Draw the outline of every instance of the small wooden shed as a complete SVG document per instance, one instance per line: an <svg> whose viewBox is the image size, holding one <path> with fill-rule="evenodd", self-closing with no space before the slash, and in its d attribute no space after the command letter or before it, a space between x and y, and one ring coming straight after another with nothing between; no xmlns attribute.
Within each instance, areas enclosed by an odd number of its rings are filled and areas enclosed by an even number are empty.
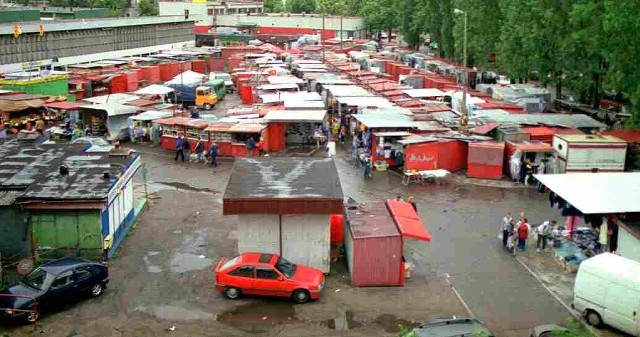
<svg viewBox="0 0 640 337"><path fill-rule="evenodd" d="M426 241L430 241L431 237L421 221L417 213L410 204L402 201L388 200L384 203L368 205L365 209L347 209L347 224L345 228L345 247L348 268L350 272L352 284L356 286L404 286L404 271L403 250L404 237Z"/></svg>

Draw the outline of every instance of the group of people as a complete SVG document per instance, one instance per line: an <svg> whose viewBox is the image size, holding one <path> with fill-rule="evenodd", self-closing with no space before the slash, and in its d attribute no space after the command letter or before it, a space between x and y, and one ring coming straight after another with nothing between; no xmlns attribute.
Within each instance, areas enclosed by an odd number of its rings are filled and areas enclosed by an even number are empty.
<svg viewBox="0 0 640 337"><path fill-rule="evenodd" d="M413 197L411 196L409 196L406 201L407 203L411 204L411 205L416 212L418 212L417 208L417 204L415 202ZM404 201L400 195L397 195L395 200L398 201Z"/></svg>
<svg viewBox="0 0 640 337"><path fill-rule="evenodd" d="M503 246L506 250L515 252L516 248L521 251L526 251L526 244L531 232L531 227L527 218L525 217L524 212L521 212L517 223L509 212L503 218L500 228ZM553 238L553 230L556 225L556 220L551 220L549 221L545 221L537 227L535 228L536 242L536 251L539 252L542 250L546 251L548 240Z"/></svg>
<svg viewBox="0 0 640 337"><path fill-rule="evenodd" d="M179 136L176 142L175 150L176 150L174 161L178 161L179 157L183 163L185 160L185 152L189 157L189 162L195 161L207 163L207 159L205 157L205 142L201 139L199 139L194 148L193 153L189 154L191 147L190 143L186 140L185 140L183 136ZM218 145L213 141L209 149L208 154L211 160L211 166L216 167L218 166L217 160L218 150Z"/></svg>

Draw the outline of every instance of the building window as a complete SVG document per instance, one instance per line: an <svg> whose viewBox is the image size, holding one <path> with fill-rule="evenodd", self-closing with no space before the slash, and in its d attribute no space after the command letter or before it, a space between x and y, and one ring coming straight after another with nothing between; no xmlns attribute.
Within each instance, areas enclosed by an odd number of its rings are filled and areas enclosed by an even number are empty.
<svg viewBox="0 0 640 337"><path fill-rule="evenodd" d="M232 8L227 10L227 14L231 15L236 14L236 9Z"/></svg>
<svg viewBox="0 0 640 337"><path fill-rule="evenodd" d="M211 9L207 9L207 15L211 16L214 15L214 9L210 8Z"/></svg>

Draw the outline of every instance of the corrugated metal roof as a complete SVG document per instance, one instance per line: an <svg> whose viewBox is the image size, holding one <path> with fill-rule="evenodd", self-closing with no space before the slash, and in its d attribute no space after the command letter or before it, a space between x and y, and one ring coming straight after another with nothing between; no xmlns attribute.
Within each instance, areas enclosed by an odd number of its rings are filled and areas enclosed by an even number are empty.
<svg viewBox="0 0 640 337"><path fill-rule="evenodd" d="M9 190L0 190L0 206L8 206L13 204L18 197L22 192L23 191Z"/></svg>
<svg viewBox="0 0 640 337"><path fill-rule="evenodd" d="M396 142L403 145L417 144L431 142L436 142L439 140L438 139L434 137L430 137L420 136L417 135L398 140Z"/></svg>
<svg viewBox="0 0 640 337"><path fill-rule="evenodd" d="M415 128L416 126L414 122L410 116L405 115L397 113L382 113L378 114L372 113L365 114L358 114L351 116L369 128Z"/></svg>
<svg viewBox="0 0 640 337"><path fill-rule="evenodd" d="M359 96L348 96L336 97L336 101L341 104L346 104L347 106L366 107L391 107L395 105L387 99L382 97L374 96L370 96L368 95L363 97Z"/></svg>
<svg viewBox="0 0 640 337"><path fill-rule="evenodd" d="M432 88L425 88L423 89L415 89L403 90L403 92L413 98L438 97L446 96L444 92L438 89Z"/></svg>
<svg viewBox="0 0 640 337"><path fill-rule="evenodd" d="M20 22L22 34L39 32L39 24L43 23L46 32L59 31L84 30L105 29L109 28L146 25L173 23L183 23L194 22L194 19L185 19L183 15L177 15L173 16L161 16L114 18L86 19L62 20L44 21ZM13 24L0 24L0 35L8 35L13 34Z"/></svg>
<svg viewBox="0 0 640 337"><path fill-rule="evenodd" d="M316 122L318 123L323 121L326 117L326 111L322 110L274 110L267 113L263 120L271 122Z"/></svg>
<svg viewBox="0 0 640 337"><path fill-rule="evenodd" d="M502 123L508 123L524 125L540 125L561 126L571 128L604 128L607 126L588 116L579 114L568 115L570 114L553 114L549 113L533 114L512 114L504 113L486 114L487 110L482 111L485 115L480 119Z"/></svg>

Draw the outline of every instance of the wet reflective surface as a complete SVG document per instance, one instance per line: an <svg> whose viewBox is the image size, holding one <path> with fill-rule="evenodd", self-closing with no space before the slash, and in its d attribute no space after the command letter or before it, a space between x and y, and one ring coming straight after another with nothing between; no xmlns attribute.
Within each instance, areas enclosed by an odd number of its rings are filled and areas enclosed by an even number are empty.
<svg viewBox="0 0 640 337"><path fill-rule="evenodd" d="M291 323L296 321L294 314L294 304L284 300L273 299L273 300L260 301L248 304L242 305L218 315L217 321L234 327L239 330L250 333L262 333L268 331L277 325Z"/></svg>

